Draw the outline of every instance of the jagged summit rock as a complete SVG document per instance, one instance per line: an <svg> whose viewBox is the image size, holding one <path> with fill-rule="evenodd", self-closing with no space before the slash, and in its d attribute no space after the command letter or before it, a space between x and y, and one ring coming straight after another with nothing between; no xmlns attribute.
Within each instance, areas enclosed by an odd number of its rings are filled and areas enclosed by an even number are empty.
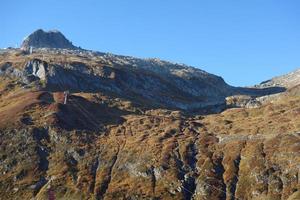
<svg viewBox="0 0 300 200"><path fill-rule="evenodd" d="M51 48L70 49L78 49L78 47L74 46L60 31L56 30L45 31L41 29L38 29L27 37L24 40L21 46L21 49L27 49L31 47L38 48Z"/></svg>

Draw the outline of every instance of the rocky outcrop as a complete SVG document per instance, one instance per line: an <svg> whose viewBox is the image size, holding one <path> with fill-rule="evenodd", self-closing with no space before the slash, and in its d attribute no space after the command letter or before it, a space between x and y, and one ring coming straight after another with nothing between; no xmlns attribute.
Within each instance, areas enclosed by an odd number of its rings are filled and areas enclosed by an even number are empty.
<svg viewBox="0 0 300 200"><path fill-rule="evenodd" d="M24 72L28 75L32 75L40 79L41 80L45 81L46 79L46 74L48 70L47 67L47 63L37 59L33 59L35 60L31 60L25 64Z"/></svg>
<svg viewBox="0 0 300 200"><path fill-rule="evenodd" d="M237 107L242 108L240 107L251 108L256 108L260 106L261 106L261 104L257 99L250 96L244 95L236 95L234 96L226 97L226 103L227 107L232 108Z"/></svg>
<svg viewBox="0 0 300 200"><path fill-rule="evenodd" d="M0 75L6 76L12 78L16 78L18 79L25 84L29 84L33 82L38 80L41 81L46 81L47 77L48 67L47 63L38 59L34 59L29 61L23 67L23 69L19 69L13 66L11 62L7 62L0 66Z"/></svg>
<svg viewBox="0 0 300 200"><path fill-rule="evenodd" d="M56 30L49 31L47 32L41 29L39 29L34 32L27 37L26 37L21 46L21 49L27 50L31 47L36 48L51 48L70 49L77 49L62 33Z"/></svg>

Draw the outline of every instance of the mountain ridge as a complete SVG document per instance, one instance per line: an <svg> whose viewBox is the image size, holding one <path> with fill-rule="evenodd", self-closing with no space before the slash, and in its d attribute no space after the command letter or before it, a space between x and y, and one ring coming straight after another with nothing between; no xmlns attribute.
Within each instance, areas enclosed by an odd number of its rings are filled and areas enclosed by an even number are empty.
<svg viewBox="0 0 300 200"><path fill-rule="evenodd" d="M283 75L277 76L269 80L265 81L258 85L258 87L265 87L276 86L280 86L284 87L289 88L296 86L300 84L300 69L297 69L293 71Z"/></svg>

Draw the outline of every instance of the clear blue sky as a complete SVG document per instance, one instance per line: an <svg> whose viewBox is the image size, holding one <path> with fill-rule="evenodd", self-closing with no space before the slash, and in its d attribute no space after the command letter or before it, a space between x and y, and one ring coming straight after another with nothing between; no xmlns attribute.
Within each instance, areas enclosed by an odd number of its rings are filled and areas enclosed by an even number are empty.
<svg viewBox="0 0 300 200"><path fill-rule="evenodd" d="M192 65L221 76L230 84L238 86L251 85L267 79L290 71L300 67L300 1L295 0L163 0L20 0L0 0L1 9L0 16L0 47L14 46L17 42L19 45L24 37L38 28L49 29L58 29L62 32L75 44L83 48L126 55L141 57L155 57L163 59Z"/></svg>

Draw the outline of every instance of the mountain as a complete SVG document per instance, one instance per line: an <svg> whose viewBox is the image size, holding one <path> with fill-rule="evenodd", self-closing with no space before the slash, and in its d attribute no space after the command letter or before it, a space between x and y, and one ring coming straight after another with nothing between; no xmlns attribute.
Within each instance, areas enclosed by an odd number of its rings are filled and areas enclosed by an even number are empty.
<svg viewBox="0 0 300 200"><path fill-rule="evenodd" d="M38 29L27 37L26 37L21 46L22 49L29 49L30 47L37 48L52 48L71 49L76 49L79 47L76 47L60 32L56 30L52 30L47 32L41 29Z"/></svg>
<svg viewBox="0 0 300 200"><path fill-rule="evenodd" d="M246 88L229 86L222 78L196 68L157 59L142 59L78 49L60 48L52 43L52 48L34 48L32 53L22 49L8 49L0 51L0 192L2 199L185 199L229 200L236 199L254 199L295 200L299 199L300 133L300 91L298 86L288 87L284 84L275 85L255 86Z"/></svg>
<svg viewBox="0 0 300 200"><path fill-rule="evenodd" d="M182 64L168 62L157 59L140 59L132 57L101 53L79 49L75 49L65 37L60 32L56 31L45 32L42 30L37 30L25 39L21 48L31 46L35 47L35 54L43 56L43 61L37 57L32 59L28 56L25 65L16 68L14 61L5 63L5 68L1 72L13 77L19 77L25 85L42 79L44 88L51 91L60 91L69 90L73 92L105 92L112 93L118 97L128 99L138 104L143 106L156 108L160 107L172 109L177 109L201 112L218 112L226 107L226 103L225 99L227 96L238 95L263 96L269 94L277 93L284 90L282 87L272 87L259 89L255 88L237 88L228 85L222 78L199 69ZM81 55L85 59L79 59Z"/></svg>

